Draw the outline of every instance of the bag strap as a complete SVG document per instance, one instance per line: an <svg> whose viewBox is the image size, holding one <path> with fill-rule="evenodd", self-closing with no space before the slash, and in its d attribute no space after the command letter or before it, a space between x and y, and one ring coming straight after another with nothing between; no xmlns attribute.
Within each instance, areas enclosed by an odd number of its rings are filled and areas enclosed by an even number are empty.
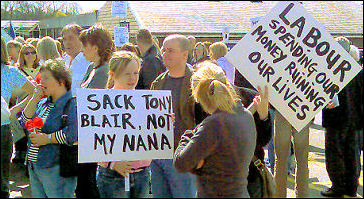
<svg viewBox="0 0 364 199"><path fill-rule="evenodd" d="M264 163L262 163L262 161L254 155L252 159L253 164L259 169L262 169L264 165Z"/></svg>
<svg viewBox="0 0 364 199"><path fill-rule="evenodd" d="M61 117L62 117L62 124L61 129L65 127L67 124L67 120L69 112L69 110L68 110L70 106L71 100L72 100L76 97L71 97L71 98L67 100L66 104L63 110L63 113Z"/></svg>

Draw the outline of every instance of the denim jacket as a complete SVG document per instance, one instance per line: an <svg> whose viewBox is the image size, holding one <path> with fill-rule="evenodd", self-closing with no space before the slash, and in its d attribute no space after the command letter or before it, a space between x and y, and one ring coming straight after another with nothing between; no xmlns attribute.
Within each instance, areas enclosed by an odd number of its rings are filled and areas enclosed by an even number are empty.
<svg viewBox="0 0 364 199"><path fill-rule="evenodd" d="M61 130L62 125L62 114L68 114L66 126L61 131L66 135L66 141L68 145L72 145L77 139L78 132L77 131L78 127L77 122L77 117L76 100L74 97L69 103L69 111L64 111L67 101L73 97L71 91L69 91L55 101L54 107L50 112L46 119L45 123L41 129L42 133L49 134L53 133L57 131ZM36 165L41 168L50 168L59 163L60 155L60 144L48 144L39 147L39 151L37 160ZM38 103L36 111L32 118L32 119L36 117L43 111L44 111L46 106L51 102L49 97L41 99ZM20 123L24 126L24 122Z"/></svg>

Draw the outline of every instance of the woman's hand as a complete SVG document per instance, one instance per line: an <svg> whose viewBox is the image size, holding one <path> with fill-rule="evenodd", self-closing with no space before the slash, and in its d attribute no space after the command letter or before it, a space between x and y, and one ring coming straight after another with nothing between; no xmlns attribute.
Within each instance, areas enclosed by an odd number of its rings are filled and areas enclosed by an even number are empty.
<svg viewBox="0 0 364 199"><path fill-rule="evenodd" d="M115 162L114 167L113 165L113 169L122 175L122 176L127 177L128 175L128 173L132 173L141 171L143 169L140 169L136 170L132 169L132 164L128 161L118 161L120 162Z"/></svg>
<svg viewBox="0 0 364 199"><path fill-rule="evenodd" d="M258 86L258 89L259 95L255 97L253 101L254 105L253 105L256 110L258 113L261 120L265 120L268 116L268 108L269 104L268 95L268 86L266 85L264 89L264 92L262 92L262 90L260 86Z"/></svg>
<svg viewBox="0 0 364 199"><path fill-rule="evenodd" d="M34 94L34 98L39 101L45 94L45 89L43 85L39 84L37 84Z"/></svg>
<svg viewBox="0 0 364 199"><path fill-rule="evenodd" d="M331 100L325 108L327 109L331 109L335 107L335 103L332 101Z"/></svg>
<svg viewBox="0 0 364 199"><path fill-rule="evenodd" d="M49 144L50 142L50 141L47 134L43 133L36 132L38 133L30 133L29 136L30 139L32 144L37 147L38 147ZM37 131L39 131L38 129Z"/></svg>
<svg viewBox="0 0 364 199"><path fill-rule="evenodd" d="M196 169L200 169L204 164L204 160L202 158L202 161L201 159L197 165Z"/></svg>

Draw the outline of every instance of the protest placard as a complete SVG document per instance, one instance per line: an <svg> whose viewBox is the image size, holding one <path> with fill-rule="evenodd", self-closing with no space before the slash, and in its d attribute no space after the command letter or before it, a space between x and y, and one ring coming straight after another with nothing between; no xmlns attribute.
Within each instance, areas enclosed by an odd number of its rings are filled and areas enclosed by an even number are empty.
<svg viewBox="0 0 364 199"><path fill-rule="evenodd" d="M126 17L127 15L127 2L125 1L112 1L112 6L111 10L112 14L110 14L114 17Z"/></svg>
<svg viewBox="0 0 364 199"><path fill-rule="evenodd" d="M116 47L122 47L124 44L129 42L129 35L128 28L126 27L120 27L116 26L118 27L114 27L114 43Z"/></svg>
<svg viewBox="0 0 364 199"><path fill-rule="evenodd" d="M172 159L174 146L172 112L173 114L171 92L169 91L135 90L94 89L93 89L77 89L78 144L78 163L93 162L118 161L124 161L158 159Z"/></svg>
<svg viewBox="0 0 364 199"><path fill-rule="evenodd" d="M254 87L268 85L269 89L269 101L290 123L296 130L300 131L313 119L315 115L327 105L362 69L360 65L344 50L325 29L324 26L317 22L305 9L299 2L289 2L283 1L276 4L276 6L270 10L268 14L261 19L228 53L226 57Z"/></svg>

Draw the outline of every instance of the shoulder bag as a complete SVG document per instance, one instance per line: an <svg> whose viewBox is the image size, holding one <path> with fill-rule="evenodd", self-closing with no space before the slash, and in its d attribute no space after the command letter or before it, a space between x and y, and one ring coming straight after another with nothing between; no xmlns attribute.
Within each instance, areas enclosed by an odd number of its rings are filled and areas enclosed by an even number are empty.
<svg viewBox="0 0 364 199"><path fill-rule="evenodd" d="M78 145L74 145L70 146L66 144L60 144L60 176L65 178L70 177L77 176L78 174ZM75 98L72 98L67 101L63 112L62 119L62 127L60 128L63 128L67 125L68 111L70 104L71 100Z"/></svg>
<svg viewBox="0 0 364 199"><path fill-rule="evenodd" d="M264 163L262 163L260 159L259 159L254 155L252 160L254 164L257 169L262 180L262 197L265 198L274 198L276 195L276 184L273 176Z"/></svg>

